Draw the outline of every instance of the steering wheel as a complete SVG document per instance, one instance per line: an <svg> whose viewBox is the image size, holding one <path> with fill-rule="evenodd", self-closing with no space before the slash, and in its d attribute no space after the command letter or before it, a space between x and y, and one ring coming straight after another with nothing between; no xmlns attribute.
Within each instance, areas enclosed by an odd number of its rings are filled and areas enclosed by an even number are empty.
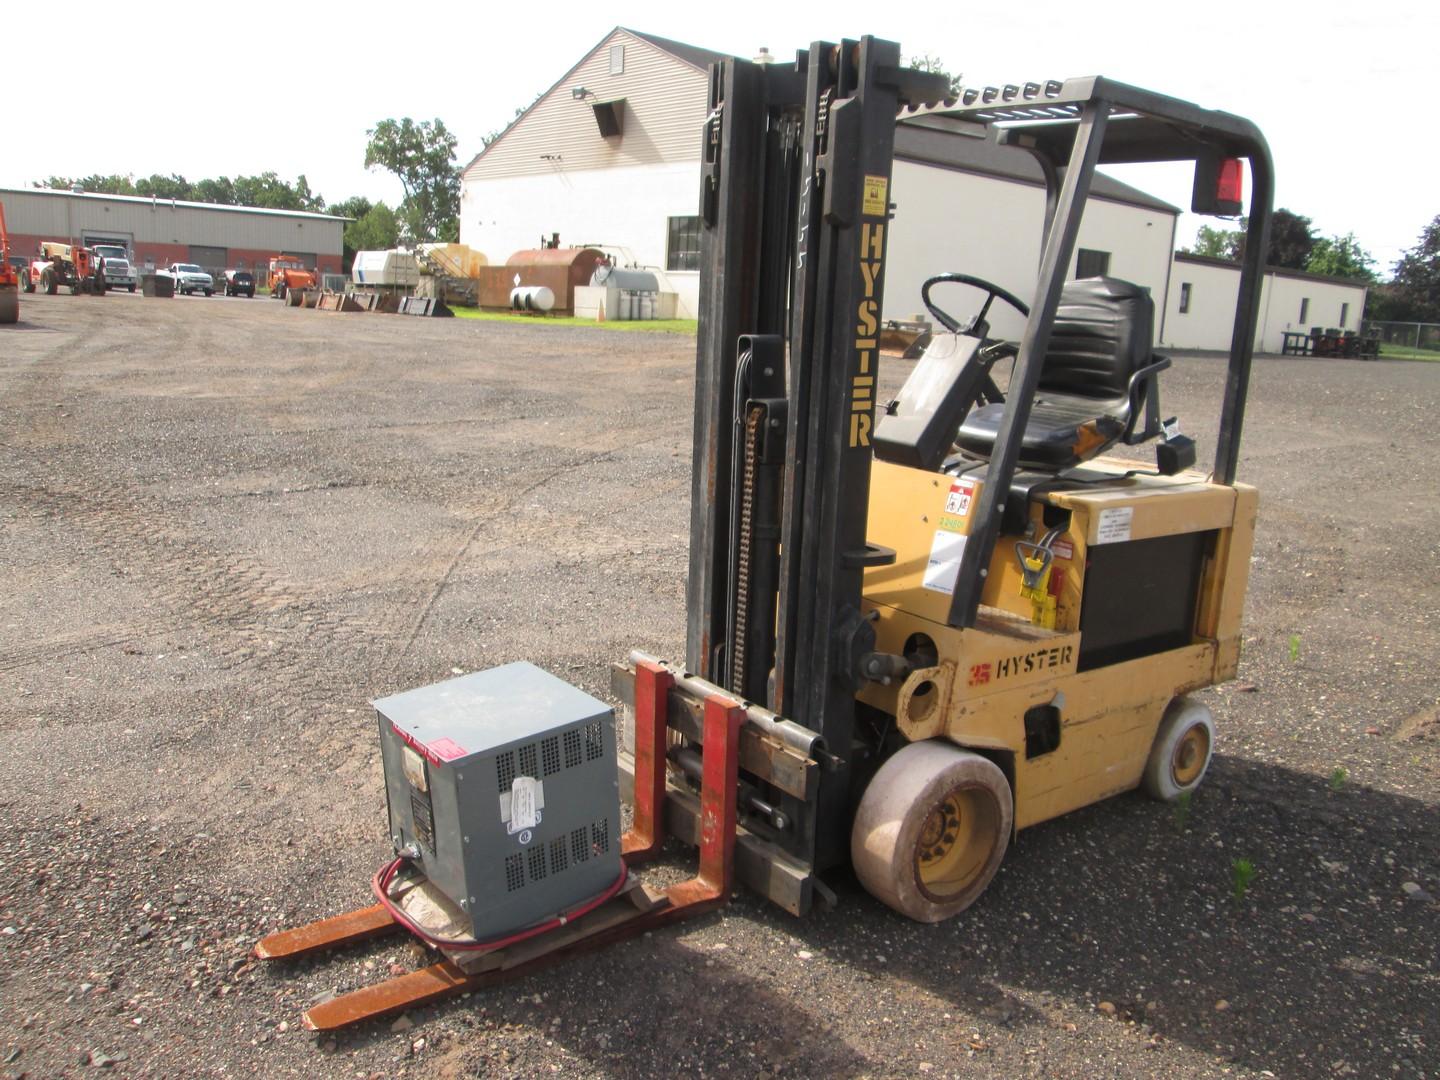
<svg viewBox="0 0 1440 1080"><path fill-rule="evenodd" d="M926 308L946 330L981 338L986 345L991 344L987 316L992 302L998 297L1028 319L1030 312L1028 305L1008 291L982 278L957 272L950 272L930 277L921 286L921 298ZM967 285L985 291L988 295L978 314L964 328L951 316L936 305L930 298L930 291L933 286L941 283L955 283Z"/></svg>

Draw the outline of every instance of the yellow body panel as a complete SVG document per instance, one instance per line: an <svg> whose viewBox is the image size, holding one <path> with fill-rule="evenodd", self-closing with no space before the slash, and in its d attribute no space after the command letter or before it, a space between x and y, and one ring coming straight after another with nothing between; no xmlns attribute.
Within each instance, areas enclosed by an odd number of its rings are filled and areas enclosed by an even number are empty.
<svg viewBox="0 0 1440 1080"><path fill-rule="evenodd" d="M1193 472L1170 478L1123 476L1132 463L1090 463L1116 472L1115 482L1049 494L1028 507L1031 533L998 539L989 567L976 626L962 630L946 625L959 549L968 538L983 484L875 461L867 538L898 552L894 565L866 570L865 609L874 616L879 650L903 655L915 635L926 635L935 645L939 663L890 685L868 684L858 698L895 717L899 731L910 741L943 737L963 746L1012 755L1017 830L1137 786L1162 715L1174 696L1232 677L1238 657L1240 625L1258 497L1252 487L1215 485ZM1186 533L1211 534L1201 573L1194 638L1190 645L1078 672L1086 555L1094 546ZM1033 624L1036 606L1023 594L1015 542L1043 536L1045 506L1071 513L1067 531L1056 540L1052 574L1057 577L1055 630ZM1034 706L1055 705L1060 715L1060 741L1055 750L1027 758L1024 715Z"/></svg>

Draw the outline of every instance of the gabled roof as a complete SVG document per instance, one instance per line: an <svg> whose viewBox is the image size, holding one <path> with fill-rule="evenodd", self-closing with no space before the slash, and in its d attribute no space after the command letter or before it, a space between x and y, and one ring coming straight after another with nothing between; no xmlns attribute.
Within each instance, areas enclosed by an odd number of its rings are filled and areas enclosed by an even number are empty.
<svg viewBox="0 0 1440 1080"><path fill-rule="evenodd" d="M644 42L702 73L708 73L709 64L731 58L726 55L620 26L616 26L602 37L595 46L588 50L558 79L518 115L487 145L481 148L460 171L462 176L493 146L500 142L509 132L526 119L539 103L569 80L575 71L617 34L623 33Z"/></svg>
<svg viewBox="0 0 1440 1080"><path fill-rule="evenodd" d="M702 71L708 71L709 65L728 59L732 59L730 55L678 42L665 38L624 27L616 27L634 36L649 43L688 64Z"/></svg>

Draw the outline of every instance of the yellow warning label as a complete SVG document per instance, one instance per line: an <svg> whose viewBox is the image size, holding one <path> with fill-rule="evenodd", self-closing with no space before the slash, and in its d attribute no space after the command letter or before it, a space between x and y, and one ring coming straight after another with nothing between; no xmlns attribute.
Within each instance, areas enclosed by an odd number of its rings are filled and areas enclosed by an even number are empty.
<svg viewBox="0 0 1440 1080"><path fill-rule="evenodd" d="M883 176L866 175L864 179L862 212L866 215L886 216L888 212L888 178Z"/></svg>

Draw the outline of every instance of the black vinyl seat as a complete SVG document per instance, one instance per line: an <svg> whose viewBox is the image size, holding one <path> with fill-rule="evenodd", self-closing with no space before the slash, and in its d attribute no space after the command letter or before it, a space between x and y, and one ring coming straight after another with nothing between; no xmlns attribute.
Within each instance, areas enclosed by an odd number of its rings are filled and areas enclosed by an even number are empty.
<svg viewBox="0 0 1440 1080"><path fill-rule="evenodd" d="M1152 355L1153 303L1147 291L1134 284L1105 276L1072 281L1064 286L1028 422L1022 440L1018 463L1023 468L1056 471L1077 466L1122 439L1133 444L1160 434L1154 376L1169 365L1169 360ZM955 443L967 456L990 458L1005 406L997 403L971 410L962 423Z"/></svg>

